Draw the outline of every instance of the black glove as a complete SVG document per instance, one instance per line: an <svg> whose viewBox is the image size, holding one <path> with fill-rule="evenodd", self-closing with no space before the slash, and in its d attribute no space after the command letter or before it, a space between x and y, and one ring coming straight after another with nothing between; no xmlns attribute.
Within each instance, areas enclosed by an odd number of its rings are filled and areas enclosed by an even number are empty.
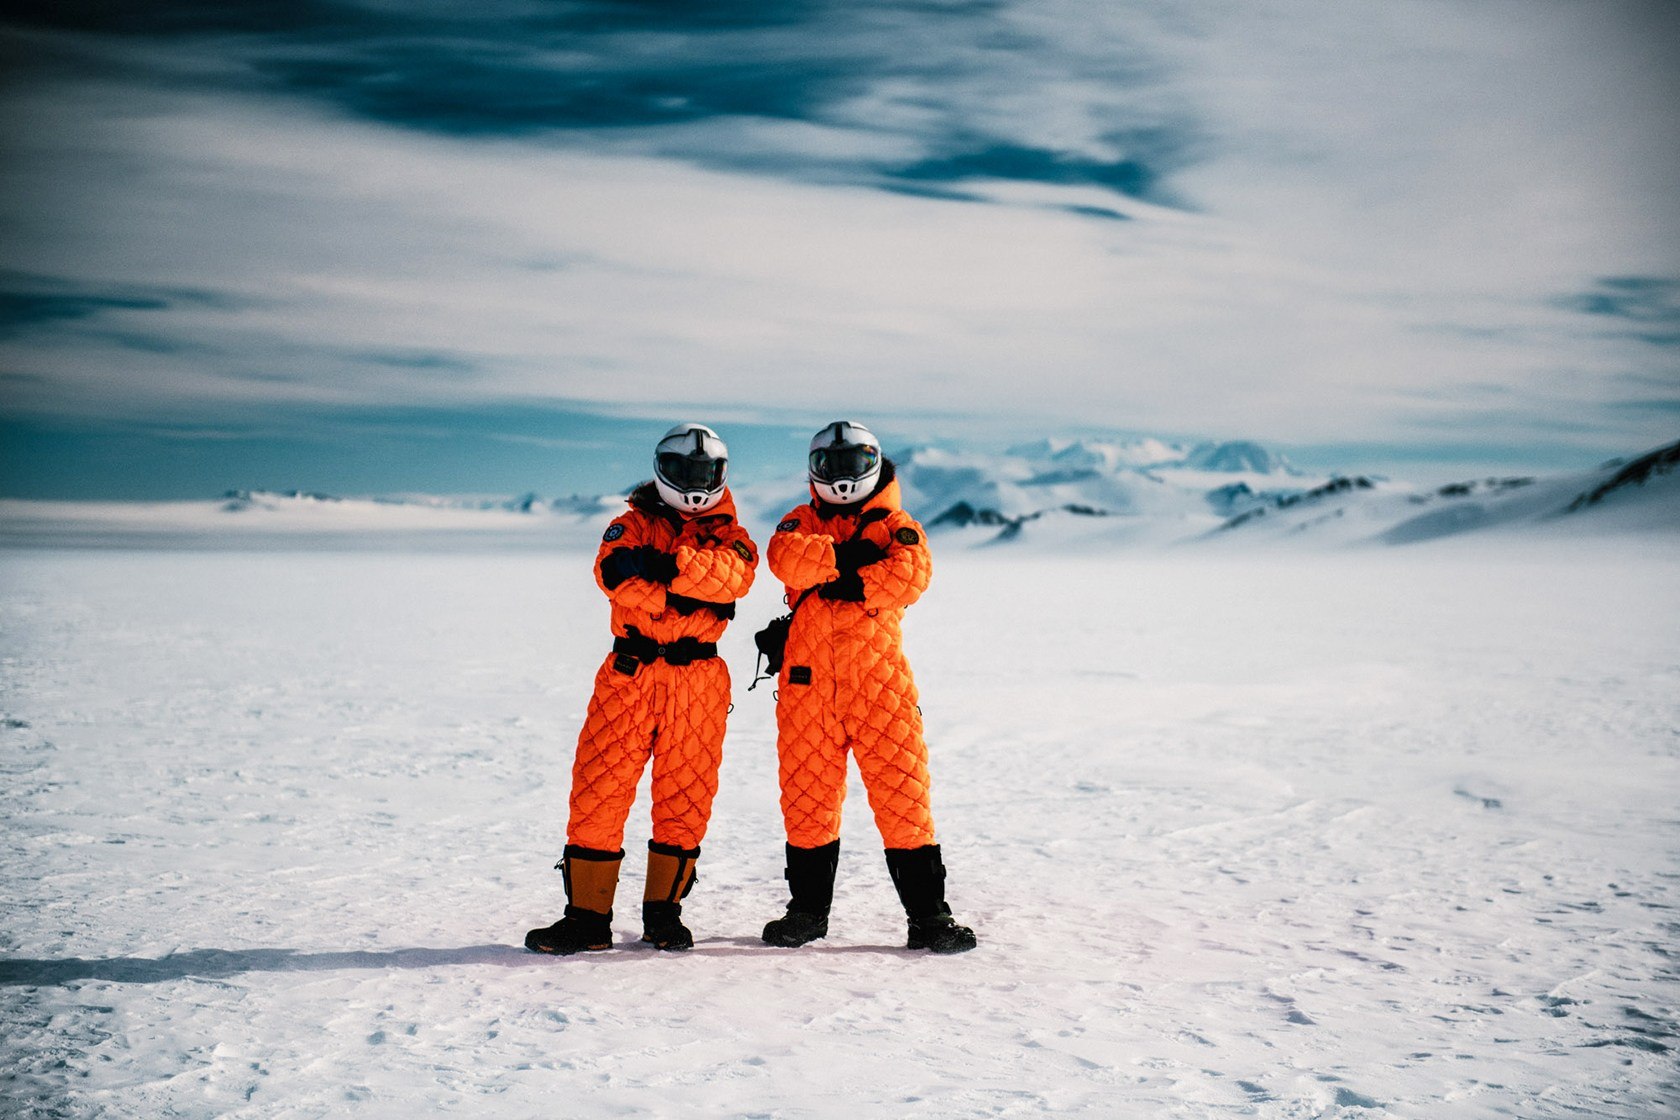
<svg viewBox="0 0 1680 1120"><path fill-rule="evenodd" d="M885 558L887 554L885 550L865 539L858 538L836 543L834 547L836 564L842 575L854 574L860 569Z"/></svg>
<svg viewBox="0 0 1680 1120"><path fill-rule="evenodd" d="M600 562L601 580L609 590L615 589L626 580L642 574L642 553L640 548L625 546L610 551Z"/></svg>
<svg viewBox="0 0 1680 1120"><path fill-rule="evenodd" d="M861 575L855 570L842 572L839 577L820 586L818 592L819 598L834 601L862 602L865 598Z"/></svg>
<svg viewBox="0 0 1680 1120"><path fill-rule="evenodd" d="M602 579L609 589L615 588L626 579L634 577L667 584L677 575L676 557L650 546L621 547L608 554L601 562Z"/></svg>
<svg viewBox="0 0 1680 1120"><path fill-rule="evenodd" d="M657 549L651 546L643 546L645 557L643 565L644 569L644 578L657 583L668 584L678 576L678 566L674 555Z"/></svg>

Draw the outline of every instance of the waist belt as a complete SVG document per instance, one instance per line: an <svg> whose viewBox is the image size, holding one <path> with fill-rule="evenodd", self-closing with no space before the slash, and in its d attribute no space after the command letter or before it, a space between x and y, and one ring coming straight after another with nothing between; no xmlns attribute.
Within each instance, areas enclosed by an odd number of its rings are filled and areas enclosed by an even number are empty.
<svg viewBox="0 0 1680 1120"><path fill-rule="evenodd" d="M615 637L612 648L615 655L614 668L618 671L630 675L635 673L639 665L661 659L674 666L681 666L718 656L716 642L702 642L689 636L662 644L639 634L633 633L626 637Z"/></svg>

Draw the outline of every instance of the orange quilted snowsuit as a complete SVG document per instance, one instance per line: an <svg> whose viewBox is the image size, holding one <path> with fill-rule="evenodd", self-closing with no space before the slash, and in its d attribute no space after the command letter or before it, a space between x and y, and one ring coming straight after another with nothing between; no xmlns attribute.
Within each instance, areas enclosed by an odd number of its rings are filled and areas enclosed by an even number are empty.
<svg viewBox="0 0 1680 1120"><path fill-rule="evenodd" d="M642 772L652 755L652 840L681 849L698 848L706 830L715 792L732 689L725 660L715 656L678 665L661 658L642 661L610 653L597 672L573 767L568 844L600 851L617 851ZM611 628L616 639L648 639L662 646L684 638L714 644L734 614L734 601L746 594L753 581L758 551L737 520L729 492L714 509L689 519L665 506L649 483L630 495L631 509L614 520L607 529L595 561L595 579L611 600ZM603 563L615 550L648 546L674 555L678 573L668 585L638 576L616 580L603 573Z"/></svg>
<svg viewBox="0 0 1680 1120"><path fill-rule="evenodd" d="M932 563L922 527L902 509L900 490L887 465L884 483L871 498L856 506L833 507L816 499L787 513L768 544L767 559L772 573L786 585L790 605L803 593L839 576L834 544L857 535L885 550L885 557L860 569L862 602L830 600L812 593L795 609L778 682L778 746L781 805L789 845L815 849L838 839L846 781L846 751L855 756L885 848L913 849L934 843L927 755L914 680L900 644L903 609L917 600L930 582Z"/></svg>

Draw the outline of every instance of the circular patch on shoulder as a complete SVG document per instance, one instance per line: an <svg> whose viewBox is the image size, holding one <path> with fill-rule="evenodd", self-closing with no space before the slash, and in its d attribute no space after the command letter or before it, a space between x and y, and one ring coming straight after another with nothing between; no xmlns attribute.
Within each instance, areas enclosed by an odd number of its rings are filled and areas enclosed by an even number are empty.
<svg viewBox="0 0 1680 1120"><path fill-rule="evenodd" d="M902 527L895 534L896 541L906 545L914 545L918 543L920 539L919 535L915 529L908 527Z"/></svg>
<svg viewBox="0 0 1680 1120"><path fill-rule="evenodd" d="M621 538L625 531L625 525L615 522L607 528L603 537L603 542L612 542Z"/></svg>
<svg viewBox="0 0 1680 1120"><path fill-rule="evenodd" d="M778 524L777 531L782 532L791 531L799 527L799 522L797 518L789 518Z"/></svg>
<svg viewBox="0 0 1680 1120"><path fill-rule="evenodd" d="M737 541L733 543L733 550L745 560L750 563L753 558L751 550L744 542Z"/></svg>

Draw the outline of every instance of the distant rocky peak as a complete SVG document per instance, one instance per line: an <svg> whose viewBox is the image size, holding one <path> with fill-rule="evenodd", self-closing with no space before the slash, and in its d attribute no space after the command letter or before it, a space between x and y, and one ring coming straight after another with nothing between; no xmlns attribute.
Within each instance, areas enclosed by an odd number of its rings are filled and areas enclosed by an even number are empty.
<svg viewBox="0 0 1680 1120"><path fill-rule="evenodd" d="M1613 476L1575 497L1566 508L1566 512L1574 512L1601 502L1611 495L1635 487L1642 487L1654 479L1680 470L1680 440L1647 453L1629 462L1608 464L1606 468L1618 468Z"/></svg>
<svg viewBox="0 0 1680 1120"><path fill-rule="evenodd" d="M1283 455L1273 452L1257 442L1245 440L1209 443L1198 446L1185 458L1184 465L1193 469L1230 473L1297 474L1297 470Z"/></svg>
<svg viewBox="0 0 1680 1120"><path fill-rule="evenodd" d="M1075 441L1058 438L1044 438L1036 440L1012 445L1006 448L1005 455L1032 460L1049 459L1073 446Z"/></svg>
<svg viewBox="0 0 1680 1120"><path fill-rule="evenodd" d="M1186 448L1154 438L1128 439L1082 439L1074 440L1049 438L1008 447L1006 454L1020 459L1051 464L1059 470L1097 470L1111 472L1123 469L1133 469L1181 462L1186 452Z"/></svg>

